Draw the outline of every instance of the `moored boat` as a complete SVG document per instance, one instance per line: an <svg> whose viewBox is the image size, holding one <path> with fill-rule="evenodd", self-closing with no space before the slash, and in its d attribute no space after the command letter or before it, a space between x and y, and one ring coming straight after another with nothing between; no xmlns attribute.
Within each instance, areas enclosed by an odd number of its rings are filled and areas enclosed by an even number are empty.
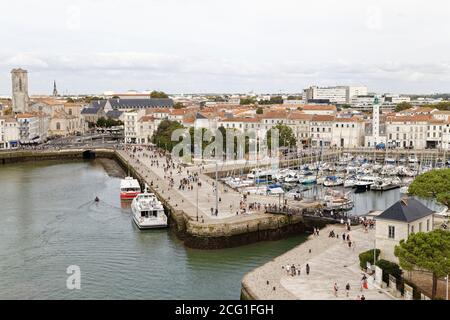
<svg viewBox="0 0 450 320"><path fill-rule="evenodd" d="M162 204L157 198L155 194L147 192L147 187L143 193L138 194L133 200L131 205L132 211L133 220L139 229L148 229L165 228L168 224L166 215Z"/></svg>
<svg viewBox="0 0 450 320"><path fill-rule="evenodd" d="M133 178L133 177L128 176L121 180L120 189L120 196L121 200L131 200L135 198L140 192L141 194L141 188L138 180Z"/></svg>

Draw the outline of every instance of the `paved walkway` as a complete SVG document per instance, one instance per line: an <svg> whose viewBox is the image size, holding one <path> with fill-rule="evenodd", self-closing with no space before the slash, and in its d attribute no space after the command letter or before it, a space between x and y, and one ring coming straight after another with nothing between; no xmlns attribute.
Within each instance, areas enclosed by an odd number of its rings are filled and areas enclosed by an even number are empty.
<svg viewBox="0 0 450 320"><path fill-rule="evenodd" d="M246 214L235 215L239 209L240 203L243 199L241 194L219 182L219 196L221 200L219 203L219 215L211 214L211 208L215 209L216 203L215 184L215 180L204 174L200 166L196 165L181 168L181 173L176 169L171 169L165 173L163 166L166 162L165 157L159 157L155 158L143 157L144 153L148 155L154 155L154 152L146 151L136 152L135 156L133 159L128 152L123 151L119 151L120 155L128 161L147 181L149 186L153 180L153 187L161 193L175 207L182 208L185 213L195 219L198 213L200 222L203 218L205 223L220 223L225 220L228 222L258 219L268 215L264 213L264 204L271 205L277 205L280 199L276 197L257 195L251 195L247 197L247 204L256 202L261 204L260 210L249 210L247 206ZM188 177L188 170L189 174L198 173L202 186L197 190L197 184L193 183L194 187L193 190L182 190L178 189L181 180ZM171 170L174 181L174 187L170 187L168 179ZM159 160L159 166L151 165L152 160ZM299 207L299 202L295 204Z"/></svg>
<svg viewBox="0 0 450 320"><path fill-rule="evenodd" d="M119 151L120 155L126 159L147 181L149 186L153 180L153 187L166 197L174 207L182 208L186 214L195 219L198 212L200 222L203 218L205 223L223 222L225 220L231 222L235 220L249 220L264 217L264 204L277 205L279 200L278 197L270 197L255 195L248 196L247 200L247 204L256 202L261 204L261 210L247 210L246 214L235 215L238 210L242 195L232 189L225 186L219 182L219 196L221 200L219 204L219 212L218 216L211 214L211 208L215 209L216 203L216 197L214 187L215 181L202 173L199 166L193 166L181 169L181 173L176 169L172 169L172 176L174 180L174 188L170 187L168 177L169 173L165 173L163 167L166 159L162 157L154 158L143 157L143 152L137 152L135 158L130 157L128 153L124 151ZM190 174L199 173L200 180L202 184L197 193L197 186L194 182L194 190L182 190L178 189L181 180L188 177L188 169ZM152 160L159 160L159 167L150 165ZM148 151L144 151L148 154L155 154Z"/></svg>
<svg viewBox="0 0 450 320"><path fill-rule="evenodd" d="M362 228L357 228L350 232L350 236L356 245L355 249L350 249L347 244L340 238L329 238L328 234L331 229L341 236L345 230L342 226L334 225L321 230L319 237L315 236L310 236L308 241L246 275L243 282L259 299L289 299L312 300L341 300L348 299L353 300L362 294L369 300L389 300L394 298L387 291L376 288L369 282L369 289L365 289L361 292L361 279L363 274L359 267L359 253L373 248L375 233L374 229L365 234ZM297 267L301 266L301 275L292 277L281 267L293 264ZM349 297L346 298L345 287L348 282L351 287ZM339 288L337 297L334 296L333 286L336 281ZM306 263L310 265L310 274L306 275Z"/></svg>

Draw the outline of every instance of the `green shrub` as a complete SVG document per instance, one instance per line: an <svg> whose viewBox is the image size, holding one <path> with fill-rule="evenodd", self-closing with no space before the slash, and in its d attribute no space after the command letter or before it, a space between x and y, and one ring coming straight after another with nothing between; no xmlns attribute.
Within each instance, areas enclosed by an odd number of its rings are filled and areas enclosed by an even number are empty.
<svg viewBox="0 0 450 320"><path fill-rule="evenodd" d="M421 300L421 293L422 293L417 286L409 281L408 281L403 278L402 277L400 281L397 281L397 287L400 291L403 296L404 294L404 284L407 284L413 288L413 300Z"/></svg>
<svg viewBox="0 0 450 320"><path fill-rule="evenodd" d="M382 269L383 271L383 281L387 283L389 282L389 275L395 276L394 277L398 280L396 281L400 281L402 277L402 271L398 264L385 260L381 260L377 261L375 265Z"/></svg>
<svg viewBox="0 0 450 320"><path fill-rule="evenodd" d="M366 269L367 265L367 262L369 262L372 264L373 264L374 256L374 250L372 249L365 252L363 252L359 254L360 266L362 269ZM376 253L375 252L376 258L377 261L380 254L380 250L379 249L375 249Z"/></svg>

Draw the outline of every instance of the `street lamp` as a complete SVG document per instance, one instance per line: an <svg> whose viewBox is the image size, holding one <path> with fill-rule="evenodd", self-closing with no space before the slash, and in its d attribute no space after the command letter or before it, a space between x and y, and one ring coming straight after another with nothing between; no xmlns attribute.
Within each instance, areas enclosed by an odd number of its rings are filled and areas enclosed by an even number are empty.
<svg viewBox="0 0 450 320"><path fill-rule="evenodd" d="M196 201L197 204L196 209L196 219L198 223L199 219L198 212L199 208L198 210L199 202L199 197L198 199L199 192L200 182L197 182L197 186Z"/></svg>
<svg viewBox="0 0 450 320"><path fill-rule="evenodd" d="M447 274L446 279L446 300L449 300L448 292L449 288L448 286L449 282L449 274Z"/></svg>
<svg viewBox="0 0 450 320"><path fill-rule="evenodd" d="M448 294L449 286L448 288L449 280L449 274L447 274L446 279L446 300L449 300ZM446 260L447 260L446 256L445 259Z"/></svg>

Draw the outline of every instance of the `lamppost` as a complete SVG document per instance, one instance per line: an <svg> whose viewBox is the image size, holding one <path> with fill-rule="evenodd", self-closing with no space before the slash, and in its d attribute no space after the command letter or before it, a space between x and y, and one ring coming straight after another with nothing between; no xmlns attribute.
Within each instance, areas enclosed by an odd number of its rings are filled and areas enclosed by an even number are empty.
<svg viewBox="0 0 450 320"><path fill-rule="evenodd" d="M449 274L447 274L446 279L446 300L449 300L448 292L449 288L448 286L449 282ZM444 259L447 260L447 258Z"/></svg>
<svg viewBox="0 0 450 320"><path fill-rule="evenodd" d="M216 161L216 169L215 180L216 198L216 216L218 216L219 197L219 193L218 176L218 161Z"/></svg>
<svg viewBox="0 0 450 320"><path fill-rule="evenodd" d="M199 202L199 196L198 198L199 192L200 182L197 182L197 186L196 199L196 220L198 223L199 219L198 212L199 208L198 210Z"/></svg>
<svg viewBox="0 0 450 320"><path fill-rule="evenodd" d="M376 263L376 238L374 241L374 251L373 249L374 255L374 266Z"/></svg>
<svg viewBox="0 0 450 320"><path fill-rule="evenodd" d="M449 300L448 292L449 288L448 286L449 282L449 276L447 273L446 280L446 300Z"/></svg>

